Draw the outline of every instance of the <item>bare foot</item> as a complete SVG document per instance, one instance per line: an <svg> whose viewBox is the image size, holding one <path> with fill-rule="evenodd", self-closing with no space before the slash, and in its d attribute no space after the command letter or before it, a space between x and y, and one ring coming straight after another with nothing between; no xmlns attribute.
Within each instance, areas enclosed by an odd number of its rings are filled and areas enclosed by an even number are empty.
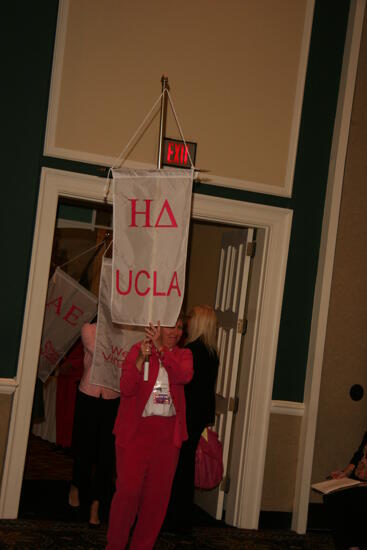
<svg viewBox="0 0 367 550"><path fill-rule="evenodd" d="M71 507L75 507L75 508L80 506L79 493L79 491L77 487L72 484L71 484L69 492L69 504Z"/></svg>
<svg viewBox="0 0 367 550"><path fill-rule="evenodd" d="M99 513L98 515L99 507L99 502L98 500L94 500L91 505L90 510L90 515L89 524L92 525L98 525L100 524Z"/></svg>

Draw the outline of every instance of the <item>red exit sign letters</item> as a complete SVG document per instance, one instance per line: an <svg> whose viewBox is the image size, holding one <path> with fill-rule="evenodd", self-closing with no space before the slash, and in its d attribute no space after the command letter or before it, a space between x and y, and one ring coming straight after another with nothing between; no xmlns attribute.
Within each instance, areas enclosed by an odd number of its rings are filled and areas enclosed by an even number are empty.
<svg viewBox="0 0 367 550"><path fill-rule="evenodd" d="M193 165L195 165L195 161L196 151L197 144L193 142L186 142L186 146L183 141L168 138L164 138L163 147L163 160L162 164L166 166L170 166L182 168L191 168L191 160Z"/></svg>

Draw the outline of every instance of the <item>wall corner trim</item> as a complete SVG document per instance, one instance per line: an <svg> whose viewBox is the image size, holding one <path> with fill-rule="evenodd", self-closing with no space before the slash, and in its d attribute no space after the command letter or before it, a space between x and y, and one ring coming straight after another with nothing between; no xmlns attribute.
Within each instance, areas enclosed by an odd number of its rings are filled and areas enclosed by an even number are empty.
<svg viewBox="0 0 367 550"><path fill-rule="evenodd" d="M17 381L13 378L0 378L0 395L10 395L14 394L18 386Z"/></svg>
<svg viewBox="0 0 367 550"><path fill-rule="evenodd" d="M342 67L338 100L331 151L320 247L320 252L315 289L308 356L304 400L307 413L302 420L299 448L292 526L292 530L303 535L306 531L315 437L316 430L323 358L331 288L336 242L345 164L357 70L366 0L351 0Z"/></svg>
<svg viewBox="0 0 367 550"><path fill-rule="evenodd" d="M277 400L273 400L271 404L271 408L270 413L273 414L285 415L298 416L303 416L305 411L305 403Z"/></svg>

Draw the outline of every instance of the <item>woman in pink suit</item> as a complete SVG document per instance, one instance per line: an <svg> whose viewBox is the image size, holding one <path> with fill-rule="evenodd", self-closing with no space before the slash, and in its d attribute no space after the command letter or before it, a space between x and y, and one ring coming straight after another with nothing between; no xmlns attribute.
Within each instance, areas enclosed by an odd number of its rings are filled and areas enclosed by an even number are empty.
<svg viewBox="0 0 367 550"><path fill-rule="evenodd" d="M121 385L121 400L114 429L116 450L117 481L115 494L112 501L109 521L107 550L123 550L127 545L131 528L136 518L136 523L131 539L130 550L152 550L165 516L174 475L182 442L187 439L184 385L190 381L193 375L192 351L176 346L182 335L182 322L180 318L174 327L149 326L146 330L146 339L132 347L122 368ZM144 375L144 363L149 359L148 380Z"/></svg>

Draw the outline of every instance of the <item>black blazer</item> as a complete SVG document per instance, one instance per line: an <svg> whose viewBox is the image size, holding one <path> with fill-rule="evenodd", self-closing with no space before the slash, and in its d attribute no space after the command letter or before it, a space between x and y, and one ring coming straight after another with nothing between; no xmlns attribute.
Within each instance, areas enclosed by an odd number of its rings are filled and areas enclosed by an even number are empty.
<svg viewBox="0 0 367 550"><path fill-rule="evenodd" d="M191 350L193 357L193 362L194 374L192 379L185 387L186 409L187 428L190 435L193 431L202 430L207 426L213 424L215 419L215 386L218 372L219 360L216 353L210 353L200 338L190 343L186 347Z"/></svg>

